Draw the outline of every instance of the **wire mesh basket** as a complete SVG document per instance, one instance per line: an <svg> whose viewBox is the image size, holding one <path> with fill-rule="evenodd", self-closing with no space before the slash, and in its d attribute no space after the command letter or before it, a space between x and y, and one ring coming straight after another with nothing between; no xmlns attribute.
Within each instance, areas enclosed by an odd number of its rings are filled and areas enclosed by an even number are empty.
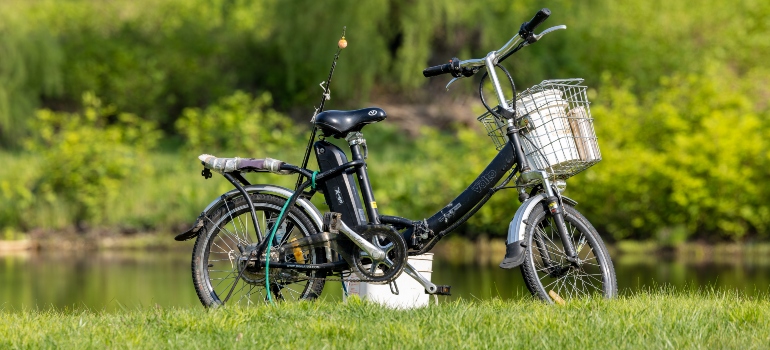
<svg viewBox="0 0 770 350"><path fill-rule="evenodd" d="M585 86L580 85L583 79L565 79L563 80L546 80L519 93L516 100L516 123L521 129L522 147L531 166L537 169L546 171L550 177L566 179L601 161L601 157L591 116ZM477 118L485 127L488 134L498 150L507 145L507 120L488 112Z"/></svg>

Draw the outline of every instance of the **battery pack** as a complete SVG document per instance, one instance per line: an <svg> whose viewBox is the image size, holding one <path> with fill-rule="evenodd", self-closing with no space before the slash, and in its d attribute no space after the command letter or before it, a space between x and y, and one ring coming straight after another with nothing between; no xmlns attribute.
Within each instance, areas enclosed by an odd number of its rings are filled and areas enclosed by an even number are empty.
<svg viewBox="0 0 770 350"><path fill-rule="evenodd" d="M354 174L345 172L339 174L326 180L318 185L325 197L327 204L332 212L336 212L341 213L343 222L350 227L367 224L367 221L361 201L359 196ZM346 155L340 148L326 141L317 141L314 145L314 149L319 167L321 172L329 170L348 162Z"/></svg>

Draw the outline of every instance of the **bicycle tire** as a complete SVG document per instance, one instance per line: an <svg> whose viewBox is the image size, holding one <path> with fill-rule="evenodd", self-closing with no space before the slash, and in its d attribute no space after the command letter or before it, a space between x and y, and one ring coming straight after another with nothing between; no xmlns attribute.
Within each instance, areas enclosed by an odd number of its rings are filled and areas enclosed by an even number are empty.
<svg viewBox="0 0 770 350"><path fill-rule="evenodd" d="M614 298L617 294L617 282L614 267L606 247L598 233L588 220L570 205L564 204L564 221L579 257L583 262L580 267L571 267L563 250L561 240L550 213L544 205L536 207L527 218L525 260L521 267L526 286L533 296L552 304L554 299L548 293L553 290L560 297L567 300L591 297L596 294L606 298ZM544 261L552 261L547 266ZM543 259L547 255L551 259Z"/></svg>
<svg viewBox="0 0 770 350"><path fill-rule="evenodd" d="M238 196L227 201L206 218L202 230L197 239L193 250L191 266L194 285L200 301L205 307L216 307L222 305L243 265L236 265L241 254L236 245L253 245L258 242L248 204L244 197ZM291 269L270 269L270 290L274 299L286 301L295 300L312 300L318 298L323 290L325 273L321 270L308 272ZM243 273L227 304L259 304L267 301L267 289L265 288L264 269L259 273L253 273L247 270ZM276 234L275 241L284 243L296 238L312 235L318 233L312 221L300 208L295 206L286 213L286 218ZM251 199L257 212L259 229L265 239L271 230L270 220L274 222L285 203L285 199L274 195L258 194L251 194ZM318 263L325 259L316 249L306 249L301 251L301 255L295 255L293 263ZM271 262L277 258L271 252Z"/></svg>

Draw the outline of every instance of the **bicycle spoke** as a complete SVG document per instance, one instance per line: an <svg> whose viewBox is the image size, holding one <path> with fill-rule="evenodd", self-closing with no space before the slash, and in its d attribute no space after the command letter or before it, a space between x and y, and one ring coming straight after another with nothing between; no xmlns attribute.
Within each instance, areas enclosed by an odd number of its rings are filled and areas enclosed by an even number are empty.
<svg viewBox="0 0 770 350"><path fill-rule="evenodd" d="M587 297L595 293L604 294L605 282L604 261L597 249L595 240L582 228L579 217L572 215L565 215L565 223L569 239L574 246L579 259L579 265L575 265L567 259L562 240L552 217L547 212L542 214L537 224L531 228L531 244L527 271L531 271L538 282L534 288L545 294L552 290L565 299L575 299ZM546 266L546 260L550 258L550 263Z"/></svg>
<svg viewBox="0 0 770 350"><path fill-rule="evenodd" d="M257 222L252 221L249 205L241 198L226 202L216 215L206 216L207 236L206 252L204 258L209 267L204 266L205 278L208 290L199 291L199 295L210 295L214 302L221 302L230 293L228 304L247 306L267 301L268 290L275 300L298 300L316 297L324 283L309 284L308 279L317 275L317 271L305 273L292 268L270 268L271 286L265 286L265 269L246 268L244 258L256 246L254 240L258 243L261 234L264 240L274 227L277 232L271 246L280 246L288 242L314 234L312 223L308 218L297 217L296 213L288 213L279 228L275 226L282 204L282 198L266 195L254 195L256 199L270 199L266 202L253 201ZM315 250L303 248L301 253L303 257L299 262L291 251L283 256L271 255L269 259L276 262L307 263L316 263Z"/></svg>
<svg viewBox="0 0 770 350"><path fill-rule="evenodd" d="M229 206L228 201L225 201L225 206L230 217L230 223L232 223L234 231L238 232L235 226L234 221L232 214L233 210L231 210ZM227 227L223 227L223 228L226 232L232 236L236 237L238 243L242 243L240 241L240 237L229 232L226 228Z"/></svg>

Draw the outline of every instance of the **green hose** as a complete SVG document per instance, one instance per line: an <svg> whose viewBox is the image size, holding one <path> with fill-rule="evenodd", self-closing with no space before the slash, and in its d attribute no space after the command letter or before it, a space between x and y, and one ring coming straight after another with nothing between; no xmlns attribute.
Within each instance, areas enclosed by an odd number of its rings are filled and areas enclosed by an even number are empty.
<svg viewBox="0 0 770 350"><path fill-rule="evenodd" d="M270 303L274 303L270 290L269 273L270 252L275 233L287 209L289 204L292 200L293 195L292 197L288 198L286 202L281 210L268 238L268 243L267 247L266 256L265 276L267 297ZM315 189L316 185L315 181L318 171L314 171L312 175L312 188Z"/></svg>
<svg viewBox="0 0 770 350"><path fill-rule="evenodd" d="M274 225L268 238L268 244L266 254L266 267L265 271L266 275L265 279L266 281L266 286L267 296L270 303L274 303L271 294L270 290L269 273L270 251L274 237L275 233L290 202L290 199L287 199Z"/></svg>

